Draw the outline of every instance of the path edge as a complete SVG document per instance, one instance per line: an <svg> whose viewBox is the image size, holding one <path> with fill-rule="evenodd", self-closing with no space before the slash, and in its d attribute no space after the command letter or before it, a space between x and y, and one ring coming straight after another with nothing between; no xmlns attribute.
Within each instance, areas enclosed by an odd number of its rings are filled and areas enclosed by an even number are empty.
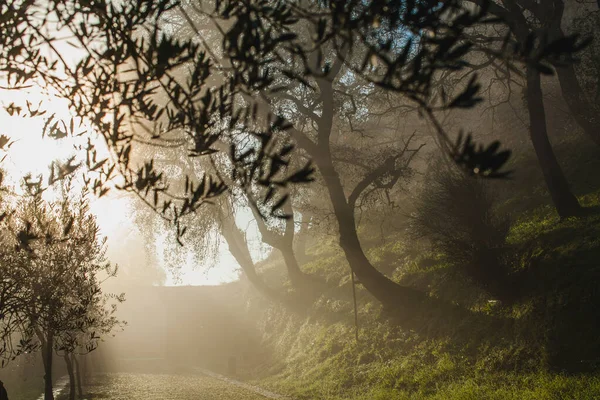
<svg viewBox="0 0 600 400"><path fill-rule="evenodd" d="M205 375L227 382L243 388L261 395L267 398L275 400L293 400L293 398L288 396L284 396L267 390L260 387L243 382L214 372L200 367L194 367L194 370Z"/></svg>

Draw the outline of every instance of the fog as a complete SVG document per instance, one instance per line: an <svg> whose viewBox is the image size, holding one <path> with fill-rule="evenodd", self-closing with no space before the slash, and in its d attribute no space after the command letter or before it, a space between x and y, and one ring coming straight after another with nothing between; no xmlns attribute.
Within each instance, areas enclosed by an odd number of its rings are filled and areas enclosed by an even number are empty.
<svg viewBox="0 0 600 400"><path fill-rule="evenodd" d="M0 261L0 396L25 400L124 399L528 399L595 398L600 391L599 291L600 221L600 3L592 0L301 1L103 1L8 0L0 5Z"/></svg>

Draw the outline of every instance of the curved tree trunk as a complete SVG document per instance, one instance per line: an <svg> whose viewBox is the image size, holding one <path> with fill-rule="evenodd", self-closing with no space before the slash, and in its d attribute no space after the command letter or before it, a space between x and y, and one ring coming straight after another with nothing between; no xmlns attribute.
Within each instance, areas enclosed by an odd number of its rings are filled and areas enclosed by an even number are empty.
<svg viewBox="0 0 600 400"><path fill-rule="evenodd" d="M572 193L565 176L556 158L547 134L546 118L544 106L539 72L533 68L528 67L526 72L527 74L527 81L526 94L530 125L530 137L544 176L545 182L555 207L558 213L561 218L575 216L580 214L581 208L576 197Z"/></svg>
<svg viewBox="0 0 600 400"><path fill-rule="evenodd" d="M286 243L278 248L282 255L287 269L291 284L295 287L301 287L306 281L307 276L301 270L297 259L294 250L292 243Z"/></svg>
<svg viewBox="0 0 600 400"><path fill-rule="evenodd" d="M293 286L298 288L303 286L307 281L307 276L301 269L296 256L294 248L295 228L293 207L292 207L291 200L284 203L284 212L291 217L286 220L284 233L280 240L275 247L281 252L288 272L288 275Z"/></svg>
<svg viewBox="0 0 600 400"><path fill-rule="evenodd" d="M302 147L308 152L317 166L324 180L334 211L338 223L340 245L352 270L366 289L389 311L399 312L406 317L408 312L414 311L417 304L426 302L433 303L433 299L418 290L400 285L385 276L373 266L364 253L357 232L353 206L348 201L341 181L332 161L330 146L330 141L334 117L334 96L333 83L341 70L347 49L339 57L330 69L327 76L316 79L319 89L322 108L320 117L315 120L318 130L316 143L300 133L294 136ZM321 68L315 60L315 69Z"/></svg>
<svg viewBox="0 0 600 400"><path fill-rule="evenodd" d="M234 257L242 269L251 284L262 293L271 299L280 300L282 296L267 285L257 274L254 263L252 259L243 233L235 223L233 217L226 216L221 213L221 218L223 226L221 232L228 246L230 252Z"/></svg>
<svg viewBox="0 0 600 400"><path fill-rule="evenodd" d="M565 176L556 158L547 134L546 118L539 72L527 65L526 70L526 94L530 125L530 136L549 192L556 209L561 218L579 215L581 208L576 198L572 193ZM557 69L562 90L566 100L578 122L595 141L598 133L590 132L591 127L591 120L582 117L587 111L584 99L581 95L581 89L575 76L573 66ZM536 29L525 16L522 9L516 0L506 0L500 4L491 2L489 12L505 20L519 43L524 46L527 42L530 33ZM542 23L550 28L557 38L563 35L560 27L564 10L564 2L562 0L553 2L547 6L553 8L553 12L540 17ZM471 0L474 4L483 5L483 0Z"/></svg>
<svg viewBox="0 0 600 400"><path fill-rule="evenodd" d="M284 212L291 217L284 222L286 223L283 235L278 232L272 230L268 227L263 218L255 207L251 207L254 216L262 238L263 242L279 250L282 254L289 278L292 286L298 288L302 287L307 280L307 276L303 273L297 260L293 246L295 232L293 208L289 200L284 205Z"/></svg>
<svg viewBox="0 0 600 400"><path fill-rule="evenodd" d="M576 75L573 62L565 65L555 65L555 69L557 74L561 89L562 95L570 111L576 122L595 143L600 146L600 120L599 113L600 109L596 107L587 99ZM564 0L554 1L554 10L548 23L549 29L552 34L554 39L564 38L565 36L562 26L562 22L564 14Z"/></svg>
<svg viewBox="0 0 600 400"><path fill-rule="evenodd" d="M399 311L410 311L414 306L431 300L426 294L418 290L400 285L386 277L373 266L364 253L358 237L353 209L348 203L339 177L331 161L331 157L324 155L315 159L325 181L339 226L340 239L340 245L352 270L367 290L388 309Z"/></svg>
<svg viewBox="0 0 600 400"><path fill-rule="evenodd" d="M69 400L75 400L75 374L74 372L72 360L69 353L66 353L63 357L65 361L67 370L69 377Z"/></svg>
<svg viewBox="0 0 600 400"><path fill-rule="evenodd" d="M364 253L357 232L353 206L347 198L341 181L332 161L330 142L335 112L333 83L342 68L344 58L348 49L346 48L330 69L327 76L316 79L319 89L322 108L320 117L315 121L318 128L316 143L312 142L304 147L317 165L327 188L338 224L340 246L343 250L350 267L362 284L384 307L390 311L400 312L404 317L408 316L407 312L416 311L416 305L426 302L433 303L432 299L424 293L415 289L400 285L385 276L373 266ZM316 69L320 67L315 60Z"/></svg>

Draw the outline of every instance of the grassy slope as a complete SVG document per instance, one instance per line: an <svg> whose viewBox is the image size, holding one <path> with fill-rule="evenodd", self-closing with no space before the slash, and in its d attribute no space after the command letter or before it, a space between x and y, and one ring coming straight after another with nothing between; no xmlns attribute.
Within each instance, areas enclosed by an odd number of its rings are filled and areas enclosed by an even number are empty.
<svg viewBox="0 0 600 400"><path fill-rule="evenodd" d="M479 325L467 320L445 327L442 334L433 334L439 327L434 319L417 332L406 330L388 320L369 294L359 287L359 344L354 339L353 311L347 264L333 241L313 247L314 260L304 265L306 271L319 275L332 284L331 290L320 298L305 315L294 314L279 307L272 307L261 321L265 340L273 350L273 357L260 372L256 382L304 399L591 399L600 394L600 379L591 350L598 352L596 329L597 279L600 275L600 189L594 171L600 170L597 153L569 143L559 145L564 154L578 154L567 170L582 204L591 209L589 217L561 221L547 204L539 184L515 186L504 207L515 209L514 202L526 197L527 206L515 216L508 241L511 246L515 271L530 271L526 298L510 307L502 307L464 279L438 255L424 249L408 251L414 245L399 236L387 238L387 242L370 246L368 256L378 268L392 270L395 280L429 291L431 295L458 302L480 314L504 318L511 321L507 329L499 329L494 325ZM575 362L587 372L567 373L551 368L558 358L565 365ZM280 261L275 259L265 266L266 271L281 268ZM522 160L515 168L524 167L529 160ZM536 182L536 173L532 172L531 182Z"/></svg>

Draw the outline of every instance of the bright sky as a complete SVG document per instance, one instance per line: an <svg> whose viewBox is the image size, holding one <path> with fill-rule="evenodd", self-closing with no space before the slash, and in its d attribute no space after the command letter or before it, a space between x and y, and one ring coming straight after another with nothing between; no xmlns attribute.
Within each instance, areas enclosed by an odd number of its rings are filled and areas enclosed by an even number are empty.
<svg viewBox="0 0 600 400"><path fill-rule="evenodd" d="M93 200L91 205L92 211L97 215L102 234L108 236L108 250L107 255L111 262L119 264L122 279L139 281L145 279L147 284L156 284L162 282L167 285L213 285L234 280L238 277L238 265L228 251L226 245L222 244L214 268L207 269L194 265L192 254L188 254L187 261L176 275L171 271L160 271L164 263L162 252L153 257L146 257L147 249L142 235L132 219L133 201L127 194L114 190L102 198ZM6 181L18 189L19 179L29 173L35 176L42 173L47 179L49 166L54 159L64 160L75 153L74 147L76 140L67 138L59 140L40 137L46 116L55 113L66 121L69 117L66 103L53 98L50 102L39 90L30 90L29 92L0 90L0 132L15 141L8 150L8 155L0 165L7 173ZM32 118L23 118L16 115L10 116L5 109L13 102L17 105L24 107L27 99L36 107L41 100L48 113L42 117ZM241 226L248 226L248 216L241 215ZM250 237L257 237L255 225L250 233ZM164 247L164 243L157 242L156 246L159 250ZM152 258L157 265L147 265ZM81 141L85 142L88 138L82 137ZM7 153L1 153L1 159Z"/></svg>

